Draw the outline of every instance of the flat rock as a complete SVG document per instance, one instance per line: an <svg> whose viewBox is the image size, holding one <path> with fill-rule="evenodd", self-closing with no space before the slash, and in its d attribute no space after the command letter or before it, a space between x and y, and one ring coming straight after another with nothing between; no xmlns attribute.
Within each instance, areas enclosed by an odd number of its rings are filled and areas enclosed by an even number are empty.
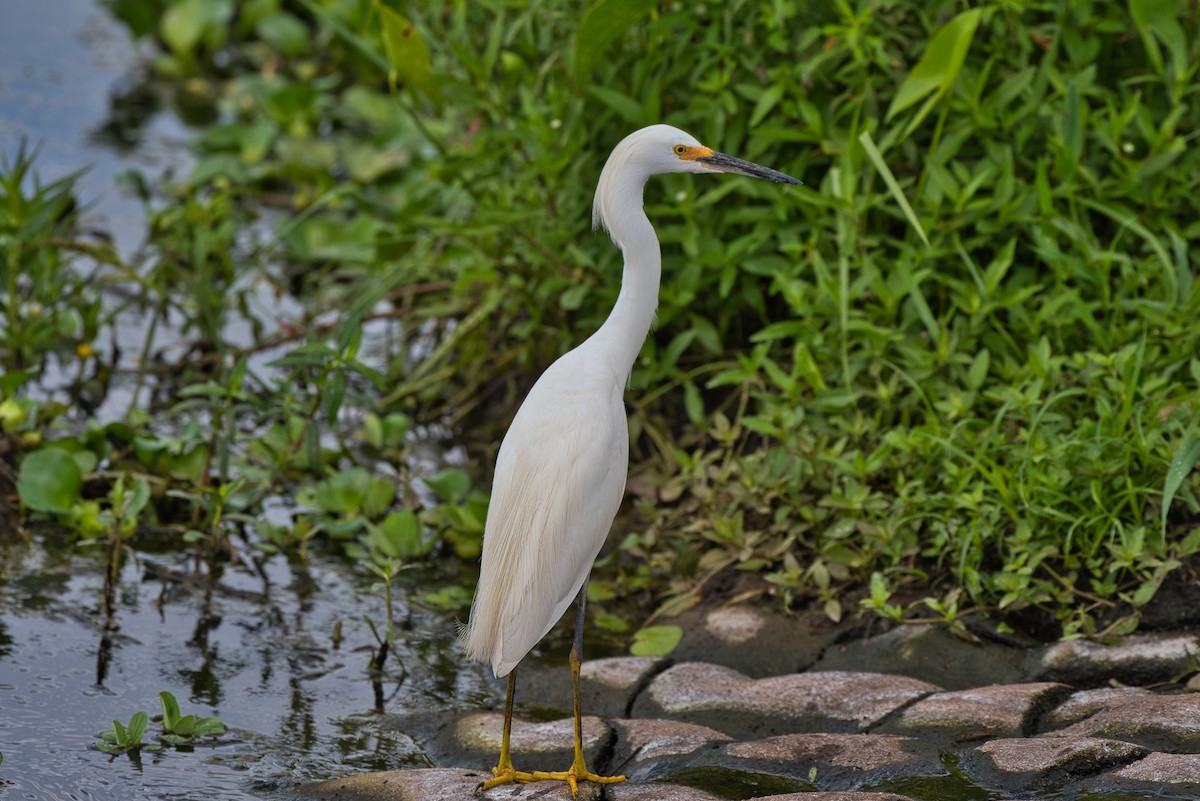
<svg viewBox="0 0 1200 801"><path fill-rule="evenodd" d="M496 763L500 749L503 723L503 714L491 712L467 714L448 730L453 739L426 746L426 751L438 765L468 767L477 766L489 768ZM536 770L549 771L566 770L573 758L573 720L569 718L537 723L513 718L510 745L514 767L518 770ZM585 716L581 720L585 761L592 770L602 773L603 765L598 765L599 756L610 735L609 727L599 717Z"/></svg>
<svg viewBox="0 0 1200 801"><path fill-rule="evenodd" d="M896 735L869 734L802 733L776 736L760 740L732 743L720 747L717 754L704 754L705 758L715 763L811 781L820 789L833 790L851 789L876 778L941 772L935 753L923 749L915 738Z"/></svg>
<svg viewBox="0 0 1200 801"><path fill-rule="evenodd" d="M757 738L780 734L817 731L860 732L875 724L900 707L941 689L933 685L906 677L835 671L802 673L754 680L732 669L705 663L685 663L671 668L655 677L634 703L635 717L669 718L708 726L738 738Z"/></svg>
<svg viewBox="0 0 1200 801"><path fill-rule="evenodd" d="M607 797L612 801L724 801L723 797L696 788L666 783L628 783L608 786ZM910 797L890 793L849 791L847 792L806 792L754 797L758 801L914 801Z"/></svg>
<svg viewBox="0 0 1200 801"><path fill-rule="evenodd" d="M1021 736L1031 731L1039 713L1070 693L1070 688L1063 684L1044 682L992 686L933 694L917 701L886 722L879 730L885 732L932 735L961 740Z"/></svg>
<svg viewBox="0 0 1200 801"><path fill-rule="evenodd" d="M684 756L715 743L729 742L731 738L727 735L705 726L667 720L640 719L612 720L612 727L618 736L613 759L614 770L635 777L652 773L654 764L666 758Z"/></svg>
<svg viewBox="0 0 1200 801"><path fill-rule="evenodd" d="M914 801L910 797L886 792L871 792L845 791L823 792L816 792L792 793L758 797L755 801Z"/></svg>
<svg viewBox="0 0 1200 801"><path fill-rule="evenodd" d="M1118 740L1082 737L1041 737L1026 739L999 739L988 742L968 752L961 764L972 777L982 782L1015 789L1040 789L1055 788L1076 780L1097 775L1108 769L1125 765L1144 756L1148 750L1136 745Z"/></svg>
<svg viewBox="0 0 1200 801"><path fill-rule="evenodd" d="M1078 691L1074 693L1056 708L1046 713L1040 721L1040 728L1044 731L1059 729L1078 722L1104 710L1118 707L1141 700L1152 693L1147 689L1135 687L1106 687Z"/></svg>
<svg viewBox="0 0 1200 801"><path fill-rule="evenodd" d="M325 799L329 801L461 801L475 797L475 790L484 780L491 777L490 771L476 771L438 768L376 772L341 778L298 788L291 794L297 799ZM550 801L571 801L571 793L565 782L540 782L535 785L506 785L488 790L486 801L529 801L534 798ZM579 784L579 801L595 801L600 798L600 788L590 783ZM536 795L530 791L533 786L537 788Z"/></svg>
<svg viewBox="0 0 1200 801"><path fill-rule="evenodd" d="M581 706L584 713L613 718L627 717L634 697L644 686L650 677L668 663L656 658L627 656L591 660L581 664L580 677ZM518 671L516 699L519 703L531 704L569 714L573 708L570 672L565 662L560 666L549 667L535 663Z"/></svg>
<svg viewBox="0 0 1200 801"><path fill-rule="evenodd" d="M929 624L901 626L879 635L840 643L827 649L810 670L856 670L907 676L931 682L949 690L957 690L988 685L1026 681L1025 655L1022 650L1010 646L987 642L977 643L968 641L954 635L947 627Z"/></svg>
<svg viewBox="0 0 1200 801"><path fill-rule="evenodd" d="M1082 737L1102 737L1119 739L1145 746L1153 750L1200 754L1200 694L1189 693L1173 695L1151 694L1138 698L1136 703L1125 703L1107 707L1072 725L1043 736Z"/></svg>
<svg viewBox="0 0 1200 801"><path fill-rule="evenodd" d="M1200 638L1194 635L1172 634L1134 634L1126 637L1116 644L1109 645L1079 640L1068 641L1053 645L1033 657L1032 674L1037 680L1060 681L1080 688L1107 685L1114 679L1124 684L1143 685L1170 681L1176 676L1187 671L1200 652Z"/></svg>
<svg viewBox="0 0 1200 801"><path fill-rule="evenodd" d="M811 666L825 649L841 634L842 628L822 617L812 616L784 615L745 605L732 605L713 608L689 610L671 621L685 630L683 637L672 653L675 662L700 661L724 665L754 678L795 673Z"/></svg>
<svg viewBox="0 0 1200 801"><path fill-rule="evenodd" d="M1194 755L1156 752L1111 773L1105 784L1115 790L1135 790L1150 791L1159 794L1187 794L1195 798L1200 792L1200 758Z"/></svg>

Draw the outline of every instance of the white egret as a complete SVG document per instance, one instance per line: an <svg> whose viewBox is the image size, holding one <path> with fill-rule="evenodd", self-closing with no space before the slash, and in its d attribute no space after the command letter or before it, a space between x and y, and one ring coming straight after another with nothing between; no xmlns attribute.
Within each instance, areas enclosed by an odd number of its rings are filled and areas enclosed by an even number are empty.
<svg viewBox="0 0 1200 801"><path fill-rule="evenodd" d="M493 778L482 784L484 790L506 783L551 779L567 781L574 797L579 780L606 783L622 781L624 776L599 776L587 770L582 749L579 681L586 579L616 515L624 491L628 467L628 427L622 396L634 361L652 325L658 300L662 256L656 234L643 209L643 187L650 176L666 173L735 173L787 184L801 183L785 174L710 150L682 130L660 123L632 133L616 146L602 171L593 205L593 227L604 227L625 255L622 282L617 301L605 323L586 341L554 362L534 385L514 419L499 449L483 541L481 573L469 621L460 640L467 657L490 663L496 677L508 676L501 751ZM570 655L574 696L574 760L563 772L523 772L513 769L509 748L516 665L558 620L576 596L578 603L574 640Z"/></svg>

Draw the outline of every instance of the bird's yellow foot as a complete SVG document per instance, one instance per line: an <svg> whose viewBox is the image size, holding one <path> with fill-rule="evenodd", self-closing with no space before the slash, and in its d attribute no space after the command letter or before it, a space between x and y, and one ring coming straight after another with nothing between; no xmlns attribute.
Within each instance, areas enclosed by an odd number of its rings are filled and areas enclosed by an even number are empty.
<svg viewBox="0 0 1200 801"><path fill-rule="evenodd" d="M492 770L493 778L485 781L480 785L477 791L485 791L501 785L515 783L526 783L536 781L537 777L532 773L514 770L510 763L507 767L496 766Z"/></svg>
<svg viewBox="0 0 1200 801"><path fill-rule="evenodd" d="M510 765L503 768L499 766L492 769L493 777L479 785L479 791L485 791L501 785L513 783L526 783L538 781L564 781L569 785L573 798L577 796L579 782L588 781L599 784L612 784L626 781L625 775L602 776L574 765L566 771L549 772L545 771L526 772L514 770Z"/></svg>
<svg viewBox="0 0 1200 801"><path fill-rule="evenodd" d="M567 782L571 790L572 798L577 797L579 781L587 781L599 784L615 784L626 780L625 775L601 776L590 771L580 764L573 764L571 768L566 771L552 772L535 771L528 774L535 780L554 780Z"/></svg>

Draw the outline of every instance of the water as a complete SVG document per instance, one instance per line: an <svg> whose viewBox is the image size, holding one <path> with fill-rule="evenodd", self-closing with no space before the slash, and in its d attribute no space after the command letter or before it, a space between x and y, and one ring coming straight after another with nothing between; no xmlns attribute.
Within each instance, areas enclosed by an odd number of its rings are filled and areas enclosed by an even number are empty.
<svg viewBox="0 0 1200 801"><path fill-rule="evenodd" d="M0 528L0 799L98 799L261 798L273 788L361 771L428 765L420 750L405 735L380 725L381 713L495 703L497 689L476 666L464 666L453 653L454 614L411 602L412 594L444 584L447 576L414 570L397 582L396 612L412 626L379 682L367 670L374 640L365 616L383 626L383 600L375 581L335 554L313 556L307 571L279 556L266 560L260 573L248 566L227 568L217 584L163 582L155 565L188 574L194 567L183 552L159 552L138 540L138 562L128 560L121 575L115 631L106 631L102 614L103 555L48 538L44 543ZM105 232L125 259L135 258L146 229L141 201L121 188L119 175L132 169L152 184L186 175L193 163L185 145L192 134L175 110L163 107L139 77L143 56L95 0L4 0L0 5L0 154L11 160L23 142L39 149L35 172L43 184L82 171L76 183L84 231ZM212 745L110 756L91 747L115 717L126 723L138 709L157 714L161 690L172 692L185 712L218 716L231 730ZM133 400L117 380L98 418L120 416ZM299 309L291 300L264 296L259 308L265 320L277 319ZM116 322L122 342L141 342L146 321L129 316ZM160 326L156 347L179 342L176 333ZM334 622L341 622L343 641L333 642Z"/></svg>
<svg viewBox="0 0 1200 801"><path fill-rule="evenodd" d="M416 571L398 582L397 616L412 626L377 684L367 670L374 641L364 616L382 624L384 605L376 584L335 556L315 556L307 573L279 555L266 561L262 576L249 568L228 568L213 590L204 582L164 582L151 564L187 572L187 556L141 554L141 564L128 563L121 574L116 634L107 634L102 624L100 556L47 549L35 543L12 541L0 546L0 752L0 797L16 799L193 799L197 790L222 801L260 797L271 789L360 771L429 766L420 749L405 735L380 725L383 712L475 707L496 701L496 688L477 667L463 664L453 653L454 615L411 603L414 588L437 586L437 577ZM125 723L138 709L157 714L161 689L174 693L184 713L218 716L231 730L214 744L112 757L91 747L115 717ZM331 634L340 620L344 640L337 645Z"/></svg>

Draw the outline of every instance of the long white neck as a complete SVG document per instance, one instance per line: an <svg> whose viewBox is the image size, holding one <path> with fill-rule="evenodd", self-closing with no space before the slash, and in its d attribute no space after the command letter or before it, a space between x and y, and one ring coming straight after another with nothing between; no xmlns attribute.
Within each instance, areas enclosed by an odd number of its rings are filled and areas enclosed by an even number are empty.
<svg viewBox="0 0 1200 801"><path fill-rule="evenodd" d="M613 239L623 251L624 261L621 288L614 307L606 321L580 348L596 349L596 358L603 360L623 385L627 382L634 362L652 325L657 307L661 273L661 254L657 236L643 209L642 191L645 184L643 180L626 182L604 197L605 206L613 213L606 213L604 221Z"/></svg>

